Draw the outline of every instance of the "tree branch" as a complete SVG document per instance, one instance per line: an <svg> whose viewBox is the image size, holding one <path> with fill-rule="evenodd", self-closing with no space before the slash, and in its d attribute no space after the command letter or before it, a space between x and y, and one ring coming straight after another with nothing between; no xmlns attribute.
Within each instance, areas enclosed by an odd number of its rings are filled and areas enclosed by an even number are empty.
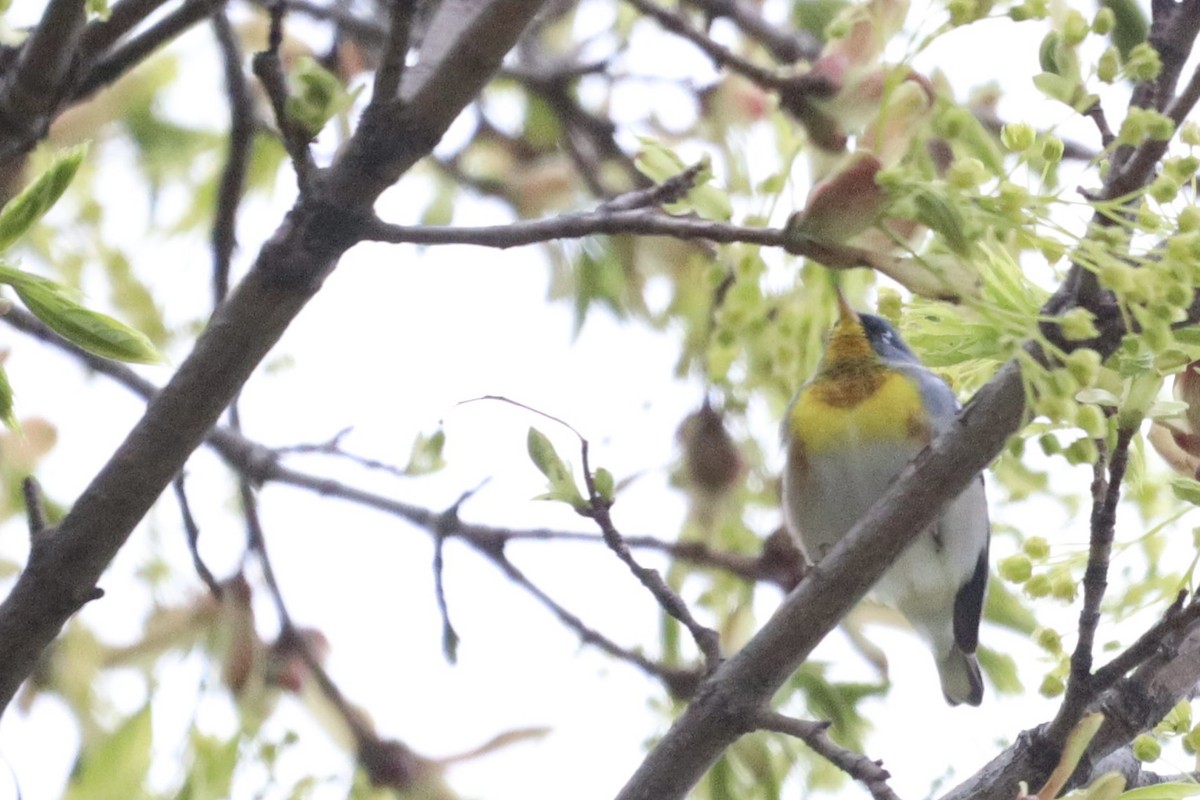
<svg viewBox="0 0 1200 800"><path fill-rule="evenodd" d="M117 80L152 54L190 28L208 18L214 11L222 6L225 0L186 0L181 6L163 17L144 31L108 53L104 58L88 68L87 72L71 89L71 100L79 101Z"/></svg>
<svg viewBox="0 0 1200 800"><path fill-rule="evenodd" d="M1100 606L1107 588L1107 576L1115 534L1116 512L1122 483L1128 463L1128 450L1137 429L1120 429L1108 465L1102 457L1095 466L1095 478L1093 484L1093 506L1090 524L1091 534L1088 560L1083 581L1084 596L1078 623L1078 641L1071 657L1071 671L1064 698L1056 717L1045 732L1044 738L1058 747L1062 745L1101 689L1092 686L1093 649L1096 630L1100 621Z"/></svg>
<svg viewBox="0 0 1200 800"><path fill-rule="evenodd" d="M312 196L302 196L268 243L262 248L249 275L229 296L169 383L151 401L145 414L39 549L32 551L28 564L0 608L0 638L7 656L0 665L0 706L4 708L68 618L95 593L96 581L133 529L205 436L246 380L358 237L347 223L346 209L368 210L380 193L432 148L459 112L479 91L541 4L527 0L442 0L424 44L421 68L405 71L407 103L403 115L365 120L349 141L341 158L320 179Z"/></svg>
<svg viewBox="0 0 1200 800"><path fill-rule="evenodd" d="M637 208L629 210L607 210L621 207L614 201L593 211L566 214L546 219L491 226L404 226L369 220L361 222L364 239L392 243L433 244L467 244L501 249L555 240L581 238L601 234L626 234L707 240L722 243L740 242L787 249L792 254L810 258L830 268L870 267L884 272L895 271L902 259L865 249L786 234L784 229L751 227L686 216L673 216L654 208Z"/></svg>
<svg viewBox="0 0 1200 800"><path fill-rule="evenodd" d="M213 254L213 299L214 307L222 302L228 294L232 258L236 245L236 219L242 196L254 134L254 112L244 71L242 54L235 34L223 10L213 15L213 28L222 54L226 88L230 111L230 126L228 150L219 188L211 235Z"/></svg>
<svg viewBox="0 0 1200 800"><path fill-rule="evenodd" d="M61 100L68 82L86 20L83 0L51 0L44 11L40 21L20 48L15 66L9 69L0 84L0 164L31 149L36 140L45 134Z"/></svg>
<svg viewBox="0 0 1200 800"><path fill-rule="evenodd" d="M875 800L900 800L887 784L890 774L879 762L840 746L828 736L829 723L794 719L773 711L764 711L759 714L757 724L759 728L785 734L800 739L814 751L864 785Z"/></svg>

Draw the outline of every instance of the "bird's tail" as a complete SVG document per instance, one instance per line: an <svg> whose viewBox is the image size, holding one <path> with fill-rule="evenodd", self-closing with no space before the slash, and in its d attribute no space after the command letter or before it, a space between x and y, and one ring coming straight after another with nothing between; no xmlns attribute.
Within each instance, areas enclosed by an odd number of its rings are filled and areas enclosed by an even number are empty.
<svg viewBox="0 0 1200 800"><path fill-rule="evenodd" d="M949 652L938 660L937 665L942 689L947 702L953 705L964 703L977 707L981 702L983 694L983 684L979 665L976 656L972 653L968 654L956 646L952 646Z"/></svg>

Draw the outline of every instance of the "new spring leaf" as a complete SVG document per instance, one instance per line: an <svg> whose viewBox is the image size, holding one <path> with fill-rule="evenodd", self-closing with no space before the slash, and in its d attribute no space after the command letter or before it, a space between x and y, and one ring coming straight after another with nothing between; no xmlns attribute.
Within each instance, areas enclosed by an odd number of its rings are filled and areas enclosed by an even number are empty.
<svg viewBox="0 0 1200 800"><path fill-rule="evenodd" d="M0 210L0 251L5 250L26 233L55 203L67 188L77 171L87 150L86 144L65 150L58 156L53 164L34 181Z"/></svg>
<svg viewBox="0 0 1200 800"><path fill-rule="evenodd" d="M575 483L567 466L559 456L550 440L536 428L530 427L527 438L527 448L532 461L548 480L550 491L537 499L557 500L569 503L577 510L585 509L587 504Z"/></svg>

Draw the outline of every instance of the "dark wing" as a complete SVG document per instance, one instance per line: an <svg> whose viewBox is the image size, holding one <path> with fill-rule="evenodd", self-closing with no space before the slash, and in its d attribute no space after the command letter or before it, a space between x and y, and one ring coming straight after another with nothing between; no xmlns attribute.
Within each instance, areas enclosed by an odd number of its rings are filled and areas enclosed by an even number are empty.
<svg viewBox="0 0 1200 800"><path fill-rule="evenodd" d="M978 636L988 576L988 547L986 542L971 578L961 586L955 598L953 625L954 638L957 645L963 652L970 654L976 651L978 644Z"/></svg>

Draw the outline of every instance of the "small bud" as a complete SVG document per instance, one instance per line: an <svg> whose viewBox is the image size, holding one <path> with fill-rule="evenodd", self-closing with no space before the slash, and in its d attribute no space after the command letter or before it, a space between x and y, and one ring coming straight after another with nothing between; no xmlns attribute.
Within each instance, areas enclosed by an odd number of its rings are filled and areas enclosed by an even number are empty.
<svg viewBox="0 0 1200 800"><path fill-rule="evenodd" d="M1103 7L1098 11L1093 20L1091 27L1093 32L1102 36L1106 35L1114 29L1116 22L1115 14L1111 8Z"/></svg>
<svg viewBox="0 0 1200 800"><path fill-rule="evenodd" d="M1056 655L1062 652L1062 642L1060 634L1056 631L1048 628L1038 628L1034 634L1034 639L1038 646L1052 654Z"/></svg>
<svg viewBox="0 0 1200 800"><path fill-rule="evenodd" d="M998 572L1001 578L1012 583L1024 583L1030 579L1032 572L1032 563L1026 554L1015 554L1000 560L998 567Z"/></svg>
<svg viewBox="0 0 1200 800"><path fill-rule="evenodd" d="M1127 64L1127 68L1131 76L1138 81L1149 81L1157 78L1162 68L1162 61L1157 51L1145 41L1134 46L1130 51Z"/></svg>
<svg viewBox="0 0 1200 800"><path fill-rule="evenodd" d="M1099 455L1095 440L1085 437L1072 442L1064 450L1064 455L1069 463L1074 465L1091 464L1095 463Z"/></svg>
<svg viewBox="0 0 1200 800"><path fill-rule="evenodd" d="M1108 428L1107 419L1099 407L1092 405L1081 405L1077 417L1076 424L1086 435L1092 438L1102 438L1106 436Z"/></svg>
<svg viewBox="0 0 1200 800"><path fill-rule="evenodd" d="M1099 337L1099 331L1094 322L1094 315L1087 309L1080 307L1076 307L1064 314L1060 319L1060 323L1064 336L1070 341L1080 341Z"/></svg>
<svg viewBox="0 0 1200 800"><path fill-rule="evenodd" d="M1043 560L1048 557L1050 550L1049 542L1044 537L1038 536L1030 536L1023 544L1022 548L1024 553L1034 560Z"/></svg>
<svg viewBox="0 0 1200 800"><path fill-rule="evenodd" d="M1101 55L1097 64L1097 77L1103 82L1109 84L1113 83L1119 75L1120 71L1120 59L1118 50L1114 47L1108 47Z"/></svg>
<svg viewBox="0 0 1200 800"><path fill-rule="evenodd" d="M1090 26L1080 11L1072 9L1067 14L1062 26L1063 43L1068 46L1074 46L1082 42L1090 31Z"/></svg>
<svg viewBox="0 0 1200 800"><path fill-rule="evenodd" d="M1017 153L1024 152L1034 145L1036 138L1036 133L1032 126L1025 123L1011 123L1003 126L1001 133L1001 142L1009 151Z"/></svg>
<svg viewBox="0 0 1200 800"><path fill-rule="evenodd" d="M1025 582L1024 587L1025 592L1031 597L1036 598L1041 598L1049 596L1052 590L1051 579L1044 573L1038 573Z"/></svg>
<svg viewBox="0 0 1200 800"><path fill-rule="evenodd" d="M1049 163L1056 163L1062 160L1065 149L1063 141L1056 136L1048 136L1043 140L1042 151L1042 157Z"/></svg>
<svg viewBox="0 0 1200 800"><path fill-rule="evenodd" d="M1066 364L1067 368L1080 386L1087 387L1093 386L1097 380L1102 363L1101 355L1096 351L1089 348L1082 348L1067 355Z"/></svg>
<svg viewBox="0 0 1200 800"><path fill-rule="evenodd" d="M1152 734L1144 733L1137 736L1132 743L1132 751L1135 758L1142 762L1152 762L1156 760L1160 757L1162 748L1158 740Z"/></svg>
<svg viewBox="0 0 1200 800"><path fill-rule="evenodd" d="M1078 583L1071 575L1068 571L1064 570L1055 574L1051 579L1051 594L1057 599L1066 602L1070 602L1074 600L1076 596L1078 587Z"/></svg>

